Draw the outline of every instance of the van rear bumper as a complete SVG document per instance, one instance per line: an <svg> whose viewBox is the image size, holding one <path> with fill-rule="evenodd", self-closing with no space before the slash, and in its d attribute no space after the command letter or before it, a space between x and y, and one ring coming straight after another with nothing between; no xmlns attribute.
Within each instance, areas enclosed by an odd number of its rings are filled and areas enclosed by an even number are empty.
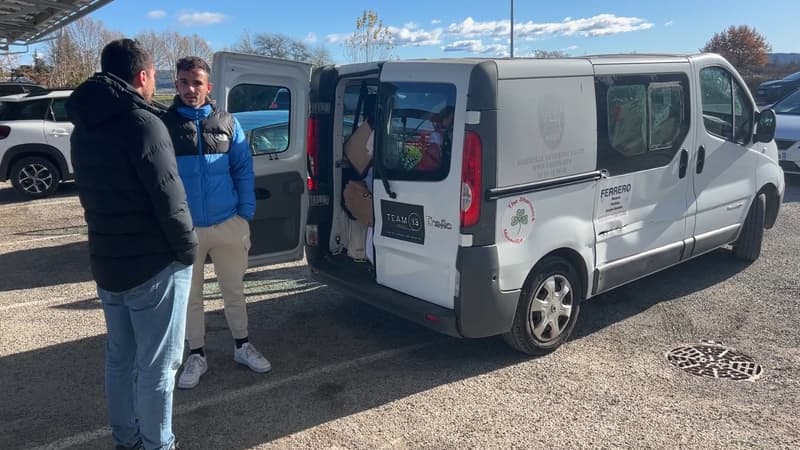
<svg viewBox="0 0 800 450"><path fill-rule="evenodd" d="M508 332L511 328L517 307L520 290L506 291L501 291L499 287L499 259L496 245L473 247L460 247L458 251L456 266L460 275L460 295L456 298L455 305L457 312L459 332L463 337L476 338L492 336Z"/></svg>
<svg viewBox="0 0 800 450"><path fill-rule="evenodd" d="M456 314L454 310L442 307L420 299L377 284L370 277L354 275L352 271L338 267L334 264L323 259L317 259L310 265L313 276L324 283L338 287L351 294L356 299L438 332L454 337L462 337L458 329Z"/></svg>
<svg viewBox="0 0 800 450"><path fill-rule="evenodd" d="M363 272L350 270L322 257L307 258L314 277L325 283L339 288L351 294L356 299L441 333L455 337L478 338L498 335L510 330L516 311L520 290L499 291L499 261L496 245L487 246L459 248L456 263L460 276L459 296L455 300L455 309L448 309L378 284Z"/></svg>

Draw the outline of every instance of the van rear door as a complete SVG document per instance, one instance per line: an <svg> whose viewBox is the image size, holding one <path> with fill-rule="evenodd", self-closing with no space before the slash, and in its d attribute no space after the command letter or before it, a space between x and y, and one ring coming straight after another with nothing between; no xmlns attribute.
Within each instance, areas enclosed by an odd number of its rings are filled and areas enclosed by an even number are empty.
<svg viewBox="0 0 800 450"><path fill-rule="evenodd" d="M379 91L379 121L376 137L376 162L373 192L375 217L374 238L376 280L379 284L447 308L453 308L457 274L455 262L460 241L460 203L462 152L466 96L471 66L463 63L421 62L388 62L383 66ZM454 117L451 124L448 116Z"/></svg>
<svg viewBox="0 0 800 450"><path fill-rule="evenodd" d="M306 188L307 158L306 153L306 135L309 98L310 64L229 52L219 52L214 54L212 75L213 89L212 94L219 107L233 113L243 128L252 152L255 177L256 213L250 224L251 234L250 266L278 263L301 259L303 255L302 233L305 227L308 199ZM287 97L288 103L274 102L275 97Z"/></svg>

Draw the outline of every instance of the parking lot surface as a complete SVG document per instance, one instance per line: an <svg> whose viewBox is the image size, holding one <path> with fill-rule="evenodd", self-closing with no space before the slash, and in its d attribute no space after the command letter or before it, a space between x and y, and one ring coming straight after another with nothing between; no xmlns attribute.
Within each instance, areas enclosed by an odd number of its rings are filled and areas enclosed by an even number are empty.
<svg viewBox="0 0 800 450"><path fill-rule="evenodd" d="M206 268L207 351L210 368L196 389L175 392L175 432L185 449L273 449L632 448L800 448L800 200L800 181L791 179L778 223L766 233L761 259L750 265L735 261L729 251L721 249L586 302L571 340L551 355L533 359L513 351L499 338L460 340L442 336L353 300L344 292L315 281L303 263L251 269L246 276L251 339L274 365L271 374L255 374L235 364L219 291L211 265ZM0 183L0 449L112 449L106 415L103 375L105 330L102 312L89 271L85 227L74 187L66 183L55 197L22 203L6 183ZM713 341L748 356L763 369L755 382L692 375L671 365L666 356L673 348Z"/></svg>

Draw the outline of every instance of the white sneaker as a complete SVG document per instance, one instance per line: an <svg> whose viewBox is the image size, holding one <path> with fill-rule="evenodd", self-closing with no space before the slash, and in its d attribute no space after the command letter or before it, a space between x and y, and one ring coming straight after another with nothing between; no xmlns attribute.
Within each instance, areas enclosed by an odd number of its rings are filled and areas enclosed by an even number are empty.
<svg viewBox="0 0 800 450"><path fill-rule="evenodd" d="M199 382L201 376L207 372L208 368L207 362L205 357L198 354L191 354L184 364L184 368L178 380L177 387L181 389L190 389L195 387Z"/></svg>
<svg viewBox="0 0 800 450"><path fill-rule="evenodd" d="M259 373L269 372L271 369L271 364L257 349L248 342L243 344L240 348L234 348L234 358L235 362L248 366L252 370Z"/></svg>

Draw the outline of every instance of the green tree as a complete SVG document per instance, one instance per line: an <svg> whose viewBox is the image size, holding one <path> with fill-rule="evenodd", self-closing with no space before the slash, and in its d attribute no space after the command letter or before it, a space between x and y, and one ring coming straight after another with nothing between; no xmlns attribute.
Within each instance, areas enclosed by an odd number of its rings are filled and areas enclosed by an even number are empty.
<svg viewBox="0 0 800 450"><path fill-rule="evenodd" d="M392 32L384 25L374 10L365 10L360 17L356 18L356 27L353 33L344 42L345 53L349 60L354 63L384 60L391 58L394 47Z"/></svg>
<svg viewBox="0 0 800 450"><path fill-rule="evenodd" d="M765 37L752 28L746 25L731 26L727 29L714 35L700 51L720 54L739 70L752 68L766 65L768 61L767 55L772 50Z"/></svg>

